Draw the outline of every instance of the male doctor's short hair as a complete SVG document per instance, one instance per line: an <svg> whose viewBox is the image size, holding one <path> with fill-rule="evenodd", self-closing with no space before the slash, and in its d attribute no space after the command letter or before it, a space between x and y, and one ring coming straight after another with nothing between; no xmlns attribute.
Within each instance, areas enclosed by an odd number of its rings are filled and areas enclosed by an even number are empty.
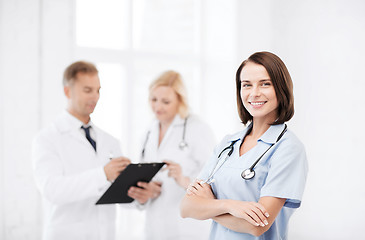
<svg viewBox="0 0 365 240"><path fill-rule="evenodd" d="M93 63L85 61L79 61L75 62L70 65L65 69L63 79L63 86L67 86L72 84L77 78L77 75L80 73L89 74L91 75L98 74L98 71L96 67Z"/></svg>
<svg viewBox="0 0 365 240"><path fill-rule="evenodd" d="M155 80L150 84L149 91L150 96L151 98L152 91L158 87L162 86L166 86L170 87L174 90L177 95L179 102L178 113L182 119L187 117L189 113L189 109L187 101L187 96L186 89L182 80L182 79L181 75L177 72L170 70L163 73Z"/></svg>
<svg viewBox="0 0 365 240"><path fill-rule="evenodd" d="M248 62L252 62L263 66L266 70L274 87L278 103L278 117L276 121L271 124L275 125L280 124L290 120L294 114L294 108L293 85L292 80L290 75L283 61L279 57L272 53L268 52L256 52L250 56L247 60L243 61L239 67L236 73L236 93L238 112L241 120L243 124L247 124L253 118L243 105L240 92L241 92L241 81L240 77L242 69Z"/></svg>

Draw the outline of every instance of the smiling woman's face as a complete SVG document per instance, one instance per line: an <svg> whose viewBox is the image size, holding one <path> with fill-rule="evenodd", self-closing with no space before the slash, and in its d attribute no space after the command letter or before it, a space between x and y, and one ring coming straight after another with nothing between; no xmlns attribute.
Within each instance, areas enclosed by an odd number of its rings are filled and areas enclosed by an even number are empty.
<svg viewBox="0 0 365 240"><path fill-rule="evenodd" d="M262 119L273 122L277 119L277 113L278 103L274 87L268 74L264 66L251 62L247 62L245 66L243 67L240 75L241 83L241 100L243 104L246 109L252 116L253 120L258 119Z"/></svg>
<svg viewBox="0 0 365 240"><path fill-rule="evenodd" d="M175 117L175 116L178 112L179 102L179 100L176 93L171 87L165 86L159 86L154 89L151 93L150 100L151 107L157 119L162 123L171 123Z"/></svg>

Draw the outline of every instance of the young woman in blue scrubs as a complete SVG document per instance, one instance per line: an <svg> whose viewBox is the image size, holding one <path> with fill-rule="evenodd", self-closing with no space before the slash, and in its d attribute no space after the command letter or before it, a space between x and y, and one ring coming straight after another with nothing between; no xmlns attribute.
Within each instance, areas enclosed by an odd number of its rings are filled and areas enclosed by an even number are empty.
<svg viewBox="0 0 365 240"><path fill-rule="evenodd" d="M248 126L245 130L225 137L215 149L214 155L201 172L198 180L191 184L181 204L181 216L199 219L214 219L210 235L211 240L230 239L263 239L278 240L287 239L289 218L300 205L305 185L307 173L307 161L304 146L291 130L287 130L285 122L289 121L294 113L293 87L291 78L285 65L279 57L269 52L259 52L252 55L239 66L236 75L236 89L238 112L242 123ZM247 169L253 170L255 174L247 175Z"/></svg>

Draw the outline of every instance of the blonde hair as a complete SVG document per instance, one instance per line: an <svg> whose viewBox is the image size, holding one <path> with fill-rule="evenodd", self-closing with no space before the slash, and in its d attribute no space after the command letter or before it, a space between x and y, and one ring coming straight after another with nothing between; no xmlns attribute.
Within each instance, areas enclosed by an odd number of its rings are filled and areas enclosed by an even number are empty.
<svg viewBox="0 0 365 240"><path fill-rule="evenodd" d="M151 98L152 92L152 91L158 87L162 86L166 86L170 87L174 90L177 95L179 101L178 112L181 118L185 118L187 117L189 113L189 109L187 101L187 96L186 89L182 80L182 79L181 75L177 72L171 70L163 73L155 80L151 83L149 87L149 93Z"/></svg>

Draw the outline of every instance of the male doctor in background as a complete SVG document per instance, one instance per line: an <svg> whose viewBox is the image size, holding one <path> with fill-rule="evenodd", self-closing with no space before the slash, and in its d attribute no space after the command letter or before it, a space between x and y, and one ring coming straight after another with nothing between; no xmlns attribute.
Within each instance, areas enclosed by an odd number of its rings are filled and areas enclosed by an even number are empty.
<svg viewBox="0 0 365 240"><path fill-rule="evenodd" d="M65 70L63 82L65 94L68 100L67 111L63 112L55 122L40 132L34 139L32 157L35 179L44 201L44 224L43 239L50 240L111 240L115 238L116 205L95 205L95 203L126 166L130 163L129 159L122 157L114 158L110 160L110 156L121 156L119 142L114 138L94 125L90 120L90 115L94 110L99 98L100 83L96 67L91 63L80 61L72 64Z"/></svg>

